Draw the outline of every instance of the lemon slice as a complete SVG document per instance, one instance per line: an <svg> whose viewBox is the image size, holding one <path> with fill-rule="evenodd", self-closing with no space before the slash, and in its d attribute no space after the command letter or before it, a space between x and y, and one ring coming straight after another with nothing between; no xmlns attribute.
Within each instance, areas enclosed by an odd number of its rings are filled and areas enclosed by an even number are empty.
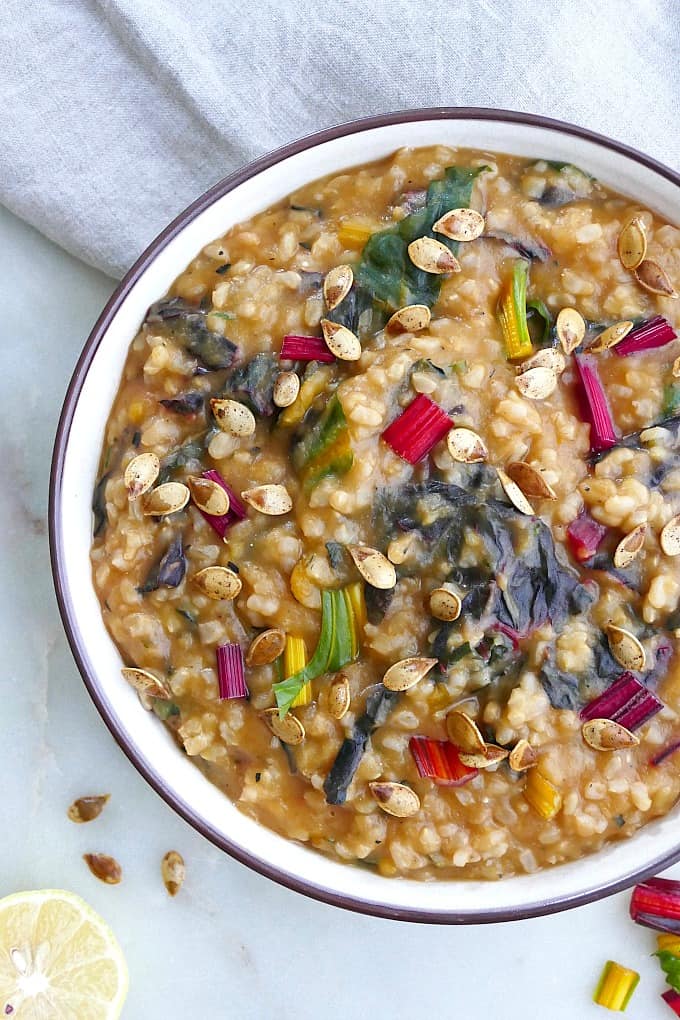
<svg viewBox="0 0 680 1020"><path fill-rule="evenodd" d="M0 1017L18 1020L110 1020L119 1017L128 988L127 967L118 942L103 920L79 897L66 891L44 890L18 893L0 900Z"/></svg>

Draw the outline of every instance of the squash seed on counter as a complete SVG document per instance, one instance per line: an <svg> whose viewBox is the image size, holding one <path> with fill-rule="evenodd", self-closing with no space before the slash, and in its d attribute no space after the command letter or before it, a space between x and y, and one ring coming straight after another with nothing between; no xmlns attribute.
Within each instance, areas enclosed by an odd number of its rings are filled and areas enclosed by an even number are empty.
<svg viewBox="0 0 680 1020"><path fill-rule="evenodd" d="M280 719L278 707L265 710L263 714L266 722L274 735L284 743L293 746L301 744L304 740L306 735L304 726L296 716L289 712L284 719Z"/></svg>
<svg viewBox="0 0 680 1020"><path fill-rule="evenodd" d="M284 408L291 406L295 401L299 394L301 385L299 376L294 371L284 371L278 375L273 386L272 397L273 402L277 407Z"/></svg>
<svg viewBox="0 0 680 1020"><path fill-rule="evenodd" d="M613 559L614 566L620 569L625 569L634 561L643 549L648 528L647 523L639 525L627 534L618 544L614 552Z"/></svg>
<svg viewBox="0 0 680 1020"><path fill-rule="evenodd" d="M565 358L561 350L556 347L546 347L529 358L517 367L517 374L522 374L534 368L546 368L552 370L557 377L565 370L566 366Z"/></svg>
<svg viewBox="0 0 680 1020"><path fill-rule="evenodd" d="M552 487L545 479L540 470L523 461L517 461L506 464L506 472L509 478L521 489L525 496L532 498L553 500L557 500L557 495Z"/></svg>
<svg viewBox="0 0 680 1020"><path fill-rule="evenodd" d="M536 400L542 400L548 398L554 391L557 385L558 377L553 369L541 365L527 370L518 375L515 381L517 387L521 394L529 399Z"/></svg>
<svg viewBox="0 0 680 1020"><path fill-rule="evenodd" d="M193 577L193 581L206 596L213 600L233 601L242 590L242 581L234 571L226 567L220 566L209 566L196 573Z"/></svg>
<svg viewBox="0 0 680 1020"><path fill-rule="evenodd" d="M459 618L461 611L462 603L460 597L454 592L444 587L440 587L431 592L429 598L429 607L431 615L436 619L448 622L453 622Z"/></svg>
<svg viewBox="0 0 680 1020"><path fill-rule="evenodd" d="M517 772L524 771L535 766L538 760L536 752L526 739L520 739L511 751L510 750L508 761L510 768Z"/></svg>
<svg viewBox="0 0 680 1020"><path fill-rule="evenodd" d="M256 429L256 422L254 414L246 405L232 399L213 398L210 402L213 415L218 426L221 430L239 437L247 437L253 435Z"/></svg>
<svg viewBox="0 0 680 1020"><path fill-rule="evenodd" d="M645 258L647 247L646 233L643 221L638 216L634 216L621 230L618 238L617 247L619 259L623 267L628 270L635 270Z"/></svg>
<svg viewBox="0 0 680 1020"><path fill-rule="evenodd" d="M326 319L321 319L321 325L325 342L331 353L341 361L356 361L361 357L362 349L358 337L346 327Z"/></svg>
<svg viewBox="0 0 680 1020"><path fill-rule="evenodd" d="M190 498L190 491L187 485L177 482L167 482L144 494L142 498L142 513L146 516L164 516L181 511L185 508Z"/></svg>
<svg viewBox="0 0 680 1020"><path fill-rule="evenodd" d="M625 320L614 324L603 331L596 337L594 342L587 350L592 353L601 352L612 348L617 345L626 337L633 327L633 322L629 320Z"/></svg>
<svg viewBox="0 0 680 1020"><path fill-rule="evenodd" d="M83 858L92 874L98 879L106 884L119 884L122 879L122 869L119 863L112 857L108 855L99 853L85 853Z"/></svg>
<svg viewBox="0 0 680 1020"><path fill-rule="evenodd" d="M245 662L247 666L257 666L270 664L283 653L286 642L286 635L284 631L278 628L271 628L260 633L252 641L245 655Z"/></svg>
<svg viewBox="0 0 680 1020"><path fill-rule="evenodd" d="M535 511L532 505L524 494L522 490L508 475L503 469L495 468L501 485L510 502L522 513L528 516L535 516Z"/></svg>
<svg viewBox="0 0 680 1020"><path fill-rule="evenodd" d="M620 724L610 719L604 718L597 718L584 723L582 730L582 737L586 744L594 750L603 751L613 751L637 746L640 742L638 737Z"/></svg>
<svg viewBox="0 0 680 1020"><path fill-rule="evenodd" d="M433 232L442 234L453 241L468 242L477 238L483 233L485 225L484 217L478 212L470 208L457 208L448 211L434 223L432 228Z"/></svg>
<svg viewBox="0 0 680 1020"><path fill-rule="evenodd" d="M161 873L164 885L169 895L172 897L176 896L184 881L186 876L186 869L184 860L181 854L177 851L171 850L166 853L162 859L161 864Z"/></svg>
<svg viewBox="0 0 680 1020"><path fill-rule="evenodd" d="M165 681L149 671L133 667L125 667L121 669L121 675L139 694L162 699L163 700L171 700L172 696L170 689Z"/></svg>
<svg viewBox="0 0 680 1020"><path fill-rule="evenodd" d="M280 484L264 484L241 492L241 497L251 506L262 514L273 516L285 515L292 509L293 503L286 487Z"/></svg>
<svg viewBox="0 0 680 1020"><path fill-rule="evenodd" d="M556 322L556 333L565 354L568 355L581 345L585 336L586 328L585 320L576 309L568 307L560 310Z"/></svg>
<svg viewBox="0 0 680 1020"><path fill-rule="evenodd" d="M370 547L362 545L349 545L348 550L357 569L366 582L374 587L384 590L388 590L395 587L397 579L394 565L379 551Z"/></svg>
<svg viewBox="0 0 680 1020"><path fill-rule="evenodd" d="M368 784L371 793L381 809L392 816L401 818L413 816L420 810L420 800L416 792L406 785L395 782L375 781Z"/></svg>
<svg viewBox="0 0 680 1020"><path fill-rule="evenodd" d="M488 450L482 438L473 430L466 427L454 427L447 435L447 448L454 461L461 463L478 463L488 460Z"/></svg>
<svg viewBox="0 0 680 1020"><path fill-rule="evenodd" d="M329 688L328 697L328 710L332 717L338 720L342 719L349 709L351 701L351 692L348 678L343 674L339 674L334 680Z"/></svg>
<svg viewBox="0 0 680 1020"><path fill-rule="evenodd" d="M416 267L426 272L437 275L460 272L461 266L446 245L430 237L422 237L415 240L408 245L408 254L411 261Z"/></svg>
<svg viewBox="0 0 680 1020"><path fill-rule="evenodd" d="M677 298L678 294L664 269L652 260L644 259L634 271L634 274L639 284L648 291L655 294L672 298Z"/></svg>
<svg viewBox="0 0 680 1020"><path fill-rule="evenodd" d="M124 482L129 500L133 500L150 490L156 481L160 472L160 461L155 453L147 452L134 457L128 464L124 473Z"/></svg>
<svg viewBox="0 0 680 1020"><path fill-rule="evenodd" d="M323 285L323 292L326 305L329 311L333 310L342 302L349 292L353 284L354 276L351 265L343 264L332 268L326 275Z"/></svg>
<svg viewBox="0 0 680 1020"><path fill-rule="evenodd" d="M470 768L485 769L496 765L508 758L509 752L504 748L492 744L486 743L483 751L479 752L459 752L459 758L462 763Z"/></svg>
<svg viewBox="0 0 680 1020"><path fill-rule="evenodd" d="M428 305L418 304L412 304L404 307L396 311L388 320L385 327L385 331L393 336L403 333L417 333L423 331L431 324L431 313Z"/></svg>
<svg viewBox="0 0 680 1020"><path fill-rule="evenodd" d="M222 486L210 478L190 477L187 481L193 503L201 510L211 516L221 517L228 513L230 505L229 495Z"/></svg>
<svg viewBox="0 0 680 1020"><path fill-rule="evenodd" d="M468 714L459 710L453 710L446 716L446 728L449 741L465 754L484 754L487 745L476 723Z"/></svg>
<svg viewBox="0 0 680 1020"><path fill-rule="evenodd" d="M664 554L670 557L676 556L680 554L680 515L676 515L667 522L660 533L659 538L661 548Z"/></svg>
<svg viewBox="0 0 680 1020"><path fill-rule="evenodd" d="M438 660L434 658L411 657L399 661L388 668L383 677L383 685L388 690L398 692L406 691L413 687L429 673L432 668L437 664Z"/></svg>
<svg viewBox="0 0 680 1020"><path fill-rule="evenodd" d="M644 648L636 636L625 629L609 624L606 629L610 652L615 660L625 669L640 672L646 669L646 656Z"/></svg>
<svg viewBox="0 0 680 1020"><path fill-rule="evenodd" d="M89 822L97 818L102 812L106 804L110 798L110 794L104 795L94 795L82 797L75 800L69 807L67 813L69 819L74 822L80 824Z"/></svg>

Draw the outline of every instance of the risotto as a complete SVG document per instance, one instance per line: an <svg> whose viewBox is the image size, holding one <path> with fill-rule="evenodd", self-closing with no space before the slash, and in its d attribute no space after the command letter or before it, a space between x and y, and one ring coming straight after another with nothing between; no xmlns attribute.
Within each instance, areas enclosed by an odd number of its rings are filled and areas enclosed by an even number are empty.
<svg viewBox="0 0 680 1020"><path fill-rule="evenodd" d="M205 247L147 315L132 343L108 423L94 500L93 576L107 626L126 664L123 674L205 775L254 820L331 857L376 869L382 876L494 879L576 859L668 812L680 794L680 603L680 346L677 341L680 232L638 202L606 190L584 167L440 147L411 150L310 184Z"/></svg>

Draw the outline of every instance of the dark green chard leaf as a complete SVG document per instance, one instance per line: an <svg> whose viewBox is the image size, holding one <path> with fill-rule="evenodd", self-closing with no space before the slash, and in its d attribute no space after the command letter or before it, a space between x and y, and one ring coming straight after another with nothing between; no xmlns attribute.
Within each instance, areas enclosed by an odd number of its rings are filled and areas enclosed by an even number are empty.
<svg viewBox="0 0 680 1020"><path fill-rule="evenodd" d="M355 283L345 298L326 316L329 320L344 326L359 336L376 333L383 327L386 319L384 312L377 308L372 294L370 290Z"/></svg>
<svg viewBox="0 0 680 1020"><path fill-rule="evenodd" d="M208 329L205 323L206 310L191 304L181 298L162 299L151 306L146 316L145 323L163 323L169 328L172 334L201 364L206 371L213 371L230 367L238 350L235 344L223 336Z"/></svg>
<svg viewBox="0 0 680 1020"><path fill-rule="evenodd" d="M173 398L163 399L160 402L162 406L176 413L183 415L195 414L203 409L205 401L205 395L199 391L194 390L183 394L180 394Z"/></svg>
<svg viewBox="0 0 680 1020"><path fill-rule="evenodd" d="M179 471L194 463L198 466L196 470L200 470L205 452L206 431L188 440L176 450L166 456L161 463L157 484L159 485L171 480L175 472Z"/></svg>
<svg viewBox="0 0 680 1020"><path fill-rule="evenodd" d="M519 238L507 232L498 230L484 232L484 238L501 241L524 258L530 261L534 260L542 262L546 262L552 255L551 250L538 240L533 238Z"/></svg>
<svg viewBox="0 0 680 1020"><path fill-rule="evenodd" d="M104 529L108 522L105 491L108 480L120 464L124 453L129 443L137 448L139 442L138 433L131 434L131 429L126 428L116 440L110 444L106 451L103 468L104 472L97 481L94 488L91 506L93 514L93 537L97 537Z"/></svg>
<svg viewBox="0 0 680 1020"><path fill-rule="evenodd" d="M93 536L96 537L103 531L108 521L106 506L105 489L112 472L108 471L100 478L96 484L93 492L92 509L94 519L93 528Z"/></svg>
<svg viewBox="0 0 680 1020"><path fill-rule="evenodd" d="M395 589L379 589L365 582L364 589L364 595L367 618L368 622L373 625L379 625L382 621L388 610L394 596Z"/></svg>
<svg viewBox="0 0 680 1020"><path fill-rule="evenodd" d="M238 367L230 374L222 394L244 402L254 413L268 417L274 414L277 409L273 401L273 391L275 380L280 371L279 357L275 354L262 352L257 354L251 359Z"/></svg>
<svg viewBox="0 0 680 1020"><path fill-rule="evenodd" d="M372 692L367 699L364 713L357 721L350 737L344 740L324 784L326 799L329 804L341 804L345 802L349 786L357 770L371 734L385 722L399 695L383 688Z"/></svg>
<svg viewBox="0 0 680 1020"><path fill-rule="evenodd" d="M340 543L333 541L328 541L325 544L330 565L332 569L336 571L341 569L344 565L346 561L345 550L345 546Z"/></svg>
<svg viewBox="0 0 680 1020"><path fill-rule="evenodd" d="M151 568L145 582L137 589L140 594L144 594L155 591L161 587L174 588L180 585L185 575L186 569L186 558L184 554L183 537L181 533L171 541L166 551L162 556Z"/></svg>
<svg viewBox="0 0 680 1020"><path fill-rule="evenodd" d="M533 342L540 346L545 346L549 344L554 320L552 315L543 301L539 299L533 299L526 302L527 316L529 331ZM540 319L540 324L536 321Z"/></svg>
<svg viewBox="0 0 680 1020"><path fill-rule="evenodd" d="M680 384L673 382L665 387L663 393L663 401L662 414L664 418L671 418L676 416L680 410Z"/></svg>
<svg viewBox="0 0 680 1020"><path fill-rule="evenodd" d="M306 491L310 491L323 479L329 476L342 477L353 465L353 453L350 443L348 426L343 409L337 394L333 393L320 417L311 427L303 422L302 435L292 448L292 463L299 473Z"/></svg>
<svg viewBox="0 0 680 1020"><path fill-rule="evenodd" d="M180 715L180 709L174 702L163 699L155 698L152 702L152 707L154 712L160 720L166 721L172 717Z"/></svg>
<svg viewBox="0 0 680 1020"><path fill-rule="evenodd" d="M176 612L190 624L190 626L195 627L197 624L197 619L195 615L191 612L184 608L180 607L176 609Z"/></svg>

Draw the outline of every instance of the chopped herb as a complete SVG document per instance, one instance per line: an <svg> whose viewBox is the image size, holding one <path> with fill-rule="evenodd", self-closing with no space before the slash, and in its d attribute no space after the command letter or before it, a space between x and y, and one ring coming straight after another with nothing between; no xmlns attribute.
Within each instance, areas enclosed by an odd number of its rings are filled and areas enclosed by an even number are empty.
<svg viewBox="0 0 680 1020"><path fill-rule="evenodd" d="M255 782L258 783L261 781L261 777L262 773L258 771L258 772L255 773Z"/></svg>
<svg viewBox="0 0 680 1020"><path fill-rule="evenodd" d="M617 814L613 819L614 823L618 828L622 828L625 824L625 818L621 814Z"/></svg>
<svg viewBox="0 0 680 1020"><path fill-rule="evenodd" d="M231 263L224 263L215 269L215 272L220 275L226 274L231 267Z"/></svg>
<svg viewBox="0 0 680 1020"><path fill-rule="evenodd" d="M237 316L234 312L223 311L215 312L217 311L211 311L211 316L222 319L226 321L231 321L236 320Z"/></svg>
<svg viewBox="0 0 680 1020"><path fill-rule="evenodd" d="M193 626L197 626L197 618L189 610L182 608L176 608L176 612L188 622Z"/></svg>

